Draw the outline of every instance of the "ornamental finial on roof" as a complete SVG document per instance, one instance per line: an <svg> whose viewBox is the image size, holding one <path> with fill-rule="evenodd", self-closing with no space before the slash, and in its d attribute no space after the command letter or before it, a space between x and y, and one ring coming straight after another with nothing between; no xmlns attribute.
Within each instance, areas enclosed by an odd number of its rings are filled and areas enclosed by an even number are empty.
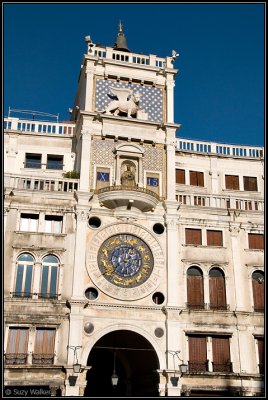
<svg viewBox="0 0 268 400"><path fill-rule="evenodd" d="M121 21L120 19L119 26L119 33L123 33L123 26L121 22Z"/></svg>

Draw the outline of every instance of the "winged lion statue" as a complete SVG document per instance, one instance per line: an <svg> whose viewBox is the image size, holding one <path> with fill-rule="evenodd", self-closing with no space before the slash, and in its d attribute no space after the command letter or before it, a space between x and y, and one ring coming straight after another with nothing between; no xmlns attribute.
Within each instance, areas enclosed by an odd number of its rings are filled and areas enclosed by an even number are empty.
<svg viewBox="0 0 268 400"><path fill-rule="evenodd" d="M125 88L119 88L109 87L110 91L117 97L117 100L112 100L106 108L104 112L111 115L113 110L116 117L120 112L127 113L128 118L133 116L131 115L136 115L139 109L140 93L134 93L130 90Z"/></svg>

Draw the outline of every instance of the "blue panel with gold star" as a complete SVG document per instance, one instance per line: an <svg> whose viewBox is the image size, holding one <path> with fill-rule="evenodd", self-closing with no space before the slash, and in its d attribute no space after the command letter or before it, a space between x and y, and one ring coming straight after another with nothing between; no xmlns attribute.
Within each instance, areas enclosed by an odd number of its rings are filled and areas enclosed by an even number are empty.
<svg viewBox="0 0 268 400"><path fill-rule="evenodd" d="M140 101L139 105L140 109L148 114L148 121L163 122L163 93L161 88L150 86L143 86L135 84L113 81L115 80L109 80L97 79L96 82L95 110L101 112L105 109L112 100L108 95L109 93L112 97L114 96L110 91L109 87L120 88L125 88L129 89L133 91L133 93L140 92Z"/></svg>

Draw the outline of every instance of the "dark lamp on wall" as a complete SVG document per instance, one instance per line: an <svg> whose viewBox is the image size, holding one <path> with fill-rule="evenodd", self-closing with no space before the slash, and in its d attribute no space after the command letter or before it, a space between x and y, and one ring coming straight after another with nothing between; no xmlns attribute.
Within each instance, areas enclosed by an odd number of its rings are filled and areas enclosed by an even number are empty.
<svg viewBox="0 0 268 400"><path fill-rule="evenodd" d="M111 377L111 382L114 388L116 387L118 383L118 379L119 379L117 374L116 373L115 364L116 358L116 354L114 351L114 360L113 373Z"/></svg>
<svg viewBox="0 0 268 400"><path fill-rule="evenodd" d="M80 373L81 369L81 364L78 363L77 350L78 348L82 348L82 346L67 346L67 348L71 348L74 352L74 356L73 369L74 373Z"/></svg>

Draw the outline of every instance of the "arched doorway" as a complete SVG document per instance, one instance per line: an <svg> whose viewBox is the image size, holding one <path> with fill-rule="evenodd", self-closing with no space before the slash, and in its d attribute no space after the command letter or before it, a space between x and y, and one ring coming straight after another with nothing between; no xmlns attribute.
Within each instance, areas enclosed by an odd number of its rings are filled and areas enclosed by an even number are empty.
<svg viewBox="0 0 268 400"><path fill-rule="evenodd" d="M85 397L156 397L159 395L158 390L159 377L156 371L159 367L159 361L156 353L149 341L139 334L128 330L118 330L107 334L97 341L90 353L86 364L92 367L87 374L87 385L85 391ZM116 386L112 386L111 377L114 371L114 365L118 381Z"/></svg>

